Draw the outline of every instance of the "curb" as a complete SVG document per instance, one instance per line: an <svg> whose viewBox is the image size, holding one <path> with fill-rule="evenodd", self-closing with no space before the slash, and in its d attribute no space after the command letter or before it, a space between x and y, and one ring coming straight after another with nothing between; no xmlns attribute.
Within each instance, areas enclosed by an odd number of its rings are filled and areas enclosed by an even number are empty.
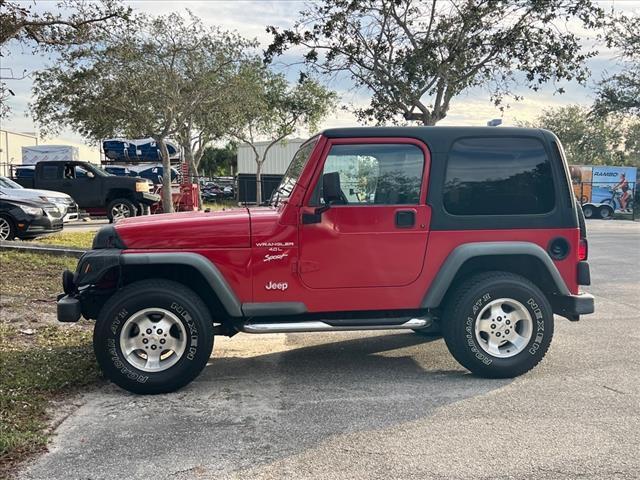
<svg viewBox="0 0 640 480"><path fill-rule="evenodd" d="M0 251L9 250L24 252L28 253L45 254L60 256L66 256L78 258L88 250L70 247L48 245L44 244L31 243L11 241L0 241Z"/></svg>

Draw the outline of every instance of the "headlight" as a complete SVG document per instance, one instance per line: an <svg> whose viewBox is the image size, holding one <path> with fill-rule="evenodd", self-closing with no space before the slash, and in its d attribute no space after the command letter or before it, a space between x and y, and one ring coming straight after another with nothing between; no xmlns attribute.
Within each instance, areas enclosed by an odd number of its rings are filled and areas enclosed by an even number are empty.
<svg viewBox="0 0 640 480"><path fill-rule="evenodd" d="M136 192L141 192L148 193L149 191L149 186L147 182L136 182Z"/></svg>
<svg viewBox="0 0 640 480"><path fill-rule="evenodd" d="M39 215L43 213L43 209L42 208L32 207L21 205L20 208L21 210L30 215Z"/></svg>

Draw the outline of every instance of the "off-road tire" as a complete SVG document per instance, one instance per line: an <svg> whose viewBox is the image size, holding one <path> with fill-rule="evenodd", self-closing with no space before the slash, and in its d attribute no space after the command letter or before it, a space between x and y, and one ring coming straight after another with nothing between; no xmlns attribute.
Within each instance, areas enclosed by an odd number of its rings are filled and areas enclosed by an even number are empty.
<svg viewBox="0 0 640 480"><path fill-rule="evenodd" d="M0 215L0 220L2 224L2 230L0 240L13 240L16 236L16 229L13 220L8 216Z"/></svg>
<svg viewBox="0 0 640 480"><path fill-rule="evenodd" d="M459 363L476 375L488 378L511 378L521 375L535 367L544 357L549 347L553 334L553 315L551 307L546 297L537 286L521 276L507 272L487 272L474 276L461 284L449 295L442 323L443 336L450 352ZM478 342L475 332L475 326L482 308L495 299L512 299L524 306L531 316L533 325L531 337L527 344L514 356L502 358L489 354Z"/></svg>
<svg viewBox="0 0 640 480"><path fill-rule="evenodd" d="M162 279L152 279L135 282L121 289L108 300L100 312L94 329L93 344L97 360L105 376L121 387L131 392L143 394L155 394L171 392L183 387L194 379L206 365L213 349L213 325L208 309L200 297L182 284ZM178 362L163 371L151 372L140 370L125 358L120 345L120 335L127 320L138 312L148 308L159 308L169 311L178 317L186 332L186 347Z"/></svg>
<svg viewBox="0 0 640 480"><path fill-rule="evenodd" d="M116 220L114 217L113 211L114 207L120 205L125 208L129 211L129 215L122 218L129 218L137 216L137 207L133 202L128 199L124 198L116 198L108 203L107 208L107 217L110 223L112 223Z"/></svg>

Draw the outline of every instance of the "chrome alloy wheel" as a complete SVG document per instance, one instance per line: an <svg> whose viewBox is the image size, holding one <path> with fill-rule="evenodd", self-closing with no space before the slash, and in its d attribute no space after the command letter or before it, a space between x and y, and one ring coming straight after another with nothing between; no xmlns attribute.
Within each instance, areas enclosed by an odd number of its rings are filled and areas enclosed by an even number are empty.
<svg viewBox="0 0 640 480"><path fill-rule="evenodd" d="M530 313L524 305L513 299L501 298L487 304L476 317L475 328L475 337L482 349L493 357L504 358L515 356L524 349L532 337L534 323Z"/></svg>
<svg viewBox="0 0 640 480"><path fill-rule="evenodd" d="M120 334L120 347L123 355L128 362L137 369L148 372L158 372L166 370L176 364L184 353L187 343L187 334L184 326L175 314L162 308L149 308L134 313L125 323Z"/></svg>
<svg viewBox="0 0 640 480"><path fill-rule="evenodd" d="M11 227L8 220L2 217L0 217L0 240L6 240L9 236L11 231Z"/></svg>
<svg viewBox="0 0 640 480"><path fill-rule="evenodd" d="M111 210L111 214L114 221L134 216L133 213L128 205L124 203L117 203L112 206Z"/></svg>

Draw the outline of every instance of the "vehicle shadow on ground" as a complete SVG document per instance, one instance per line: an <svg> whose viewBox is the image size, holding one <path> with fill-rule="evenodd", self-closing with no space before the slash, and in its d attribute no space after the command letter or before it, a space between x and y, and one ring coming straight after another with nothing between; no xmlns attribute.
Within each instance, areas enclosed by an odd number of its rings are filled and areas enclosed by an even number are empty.
<svg viewBox="0 0 640 480"><path fill-rule="evenodd" d="M87 404L61 426L51 452L28 471L25 478L59 478L47 476L54 465L76 473L77 478L91 477L98 471L108 474L122 471L143 472L149 467L160 473L155 478L191 478L194 470L202 478L252 477L255 469L270 468L282 461L337 443L349 442L350 435L374 435L378 431L427 418L443 406L481 396L508 384L512 380L484 380L471 376L452 359L442 339L395 332L391 334L345 334L346 338L329 335L288 335L280 344L286 351L268 352L274 341L267 341L250 353L239 344L234 358L233 342L226 343L222 358L213 357L211 363L193 383L176 393L152 396L132 395L111 385L100 389L87 398ZM148 458L139 456L139 438L144 438L145 450L154 454ZM250 347L264 340L245 338L241 342ZM79 462L79 457L92 460Z"/></svg>

